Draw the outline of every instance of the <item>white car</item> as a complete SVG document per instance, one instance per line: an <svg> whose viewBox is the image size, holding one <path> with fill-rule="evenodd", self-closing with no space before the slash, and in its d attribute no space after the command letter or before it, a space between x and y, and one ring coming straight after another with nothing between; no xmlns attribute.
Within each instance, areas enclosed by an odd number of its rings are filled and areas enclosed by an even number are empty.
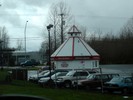
<svg viewBox="0 0 133 100"><path fill-rule="evenodd" d="M73 71L69 71L66 75L67 76L64 76L57 78L56 84L59 86L64 86L62 87L70 88L72 85L73 81L81 79L85 79L90 73L88 71L84 70L71 70Z"/></svg>
<svg viewBox="0 0 133 100"><path fill-rule="evenodd" d="M52 75L51 78L53 81L54 82L57 78L61 76L65 76L68 72L67 71L65 72L58 72ZM50 77L43 77L45 78L41 78L38 80L38 84L42 86L45 85L46 85L46 84L50 79Z"/></svg>
<svg viewBox="0 0 133 100"><path fill-rule="evenodd" d="M43 71L42 71L33 75L29 76L29 79L28 80L33 82L37 80L38 78L39 77L40 77L47 73L48 71L49 73L49 70L45 70Z"/></svg>

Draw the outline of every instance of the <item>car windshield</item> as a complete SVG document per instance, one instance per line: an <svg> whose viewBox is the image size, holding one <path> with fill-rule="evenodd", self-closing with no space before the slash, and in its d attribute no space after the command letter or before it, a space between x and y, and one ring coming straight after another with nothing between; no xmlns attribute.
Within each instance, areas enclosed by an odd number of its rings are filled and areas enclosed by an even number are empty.
<svg viewBox="0 0 133 100"><path fill-rule="evenodd" d="M46 76L50 74L50 71L46 72L43 76Z"/></svg>
<svg viewBox="0 0 133 100"><path fill-rule="evenodd" d="M48 70L44 71L42 71L38 74L40 75L43 75L48 72L50 71Z"/></svg>
<svg viewBox="0 0 133 100"><path fill-rule="evenodd" d="M63 72L58 75L59 76L64 76L69 72Z"/></svg>
<svg viewBox="0 0 133 100"><path fill-rule="evenodd" d="M111 79L110 82L113 82L111 83L116 82L122 82L123 81L123 77L115 77Z"/></svg>
<svg viewBox="0 0 133 100"><path fill-rule="evenodd" d="M94 75L90 74L87 76L87 79L94 79Z"/></svg>
<svg viewBox="0 0 133 100"><path fill-rule="evenodd" d="M30 62L28 59L26 62L25 60L25 63Z"/></svg>
<svg viewBox="0 0 133 100"><path fill-rule="evenodd" d="M66 76L72 76L74 73L74 71L71 71L67 73Z"/></svg>
<svg viewBox="0 0 133 100"><path fill-rule="evenodd" d="M54 78L57 77L60 73L61 72L58 72L54 74L50 77Z"/></svg>

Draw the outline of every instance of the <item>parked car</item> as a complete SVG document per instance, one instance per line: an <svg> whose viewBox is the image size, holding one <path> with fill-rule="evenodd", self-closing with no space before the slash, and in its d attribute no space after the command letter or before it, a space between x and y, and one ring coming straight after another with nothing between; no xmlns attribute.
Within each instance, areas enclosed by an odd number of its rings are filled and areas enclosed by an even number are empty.
<svg viewBox="0 0 133 100"><path fill-rule="evenodd" d="M45 78L41 78L38 80L38 84L41 86L45 86L46 85L47 86L50 80L50 77L43 77ZM51 81L55 82L57 78L61 76L65 76L68 72L67 71L65 72L58 72L52 75L51 77Z"/></svg>
<svg viewBox="0 0 133 100"><path fill-rule="evenodd" d="M68 70L63 70L57 69L59 70L50 70L52 71L48 70L48 72L43 75L38 76L33 78L29 78L29 82L30 81L38 83L38 80L41 78L50 77L54 74L58 72L68 72Z"/></svg>
<svg viewBox="0 0 133 100"><path fill-rule="evenodd" d="M58 77L56 82L57 86L62 86L68 88L72 87L72 83L74 80L85 79L89 74L89 72L85 70L71 70L73 71L69 71L66 75L67 76Z"/></svg>
<svg viewBox="0 0 133 100"><path fill-rule="evenodd" d="M125 93L132 92L133 90L133 77L129 76L119 76L121 77L116 77L112 78L109 82L104 83L103 89L109 92L117 91L121 91L121 93Z"/></svg>
<svg viewBox="0 0 133 100"><path fill-rule="evenodd" d="M25 61L20 63L20 66L34 66L39 65L39 62L38 62L31 60L27 60Z"/></svg>
<svg viewBox="0 0 133 100"><path fill-rule="evenodd" d="M76 81L73 82L73 86L76 87L90 89L94 88L92 89L100 87L101 88L105 82L106 82L110 80L114 77L119 76L119 74L115 73L93 73L95 74L90 74L85 78L87 79L84 79Z"/></svg>
<svg viewBox="0 0 133 100"><path fill-rule="evenodd" d="M28 80L33 82L37 80L38 78L39 77L44 76L45 73L49 72L49 70L45 70L40 72L38 70L37 73L30 76L29 75L29 79Z"/></svg>

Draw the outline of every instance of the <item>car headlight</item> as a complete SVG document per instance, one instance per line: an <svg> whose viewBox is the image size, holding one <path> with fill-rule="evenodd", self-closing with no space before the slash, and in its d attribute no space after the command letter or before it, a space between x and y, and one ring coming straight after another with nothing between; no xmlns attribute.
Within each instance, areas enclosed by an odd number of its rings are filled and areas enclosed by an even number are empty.
<svg viewBox="0 0 133 100"><path fill-rule="evenodd" d="M59 82L63 81L63 78L58 78L57 81L61 81Z"/></svg>
<svg viewBox="0 0 133 100"><path fill-rule="evenodd" d="M40 80L37 82L42 83L45 81Z"/></svg>
<svg viewBox="0 0 133 100"><path fill-rule="evenodd" d="M82 85L82 83L80 82L78 82L78 85Z"/></svg>
<svg viewBox="0 0 133 100"><path fill-rule="evenodd" d="M33 79L33 77L29 77L29 79Z"/></svg>
<svg viewBox="0 0 133 100"><path fill-rule="evenodd" d="M45 79L40 79L39 82L43 83L49 81Z"/></svg>
<svg viewBox="0 0 133 100"><path fill-rule="evenodd" d="M74 85L82 85L82 83L80 82L73 82Z"/></svg>
<svg viewBox="0 0 133 100"><path fill-rule="evenodd" d="M31 79L36 80L38 79L38 77L34 77Z"/></svg>

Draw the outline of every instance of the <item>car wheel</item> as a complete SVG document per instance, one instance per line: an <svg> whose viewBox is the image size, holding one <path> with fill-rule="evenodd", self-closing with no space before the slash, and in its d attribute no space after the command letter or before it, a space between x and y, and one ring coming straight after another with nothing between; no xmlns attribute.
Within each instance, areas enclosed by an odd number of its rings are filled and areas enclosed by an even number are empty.
<svg viewBox="0 0 133 100"><path fill-rule="evenodd" d="M65 81L64 84L65 89L66 88L70 88L71 86L71 81Z"/></svg>
<svg viewBox="0 0 133 100"><path fill-rule="evenodd" d="M51 79L50 79L46 82L46 86L48 86L52 88L56 87L55 86L55 84L53 80Z"/></svg>
<svg viewBox="0 0 133 100"><path fill-rule="evenodd" d="M113 93L113 90L106 90L110 93Z"/></svg>
<svg viewBox="0 0 133 100"><path fill-rule="evenodd" d="M127 94L128 92L128 88L123 88L122 92L123 94Z"/></svg>
<svg viewBox="0 0 133 100"><path fill-rule="evenodd" d="M90 90L90 86L85 86L85 88L87 91Z"/></svg>

